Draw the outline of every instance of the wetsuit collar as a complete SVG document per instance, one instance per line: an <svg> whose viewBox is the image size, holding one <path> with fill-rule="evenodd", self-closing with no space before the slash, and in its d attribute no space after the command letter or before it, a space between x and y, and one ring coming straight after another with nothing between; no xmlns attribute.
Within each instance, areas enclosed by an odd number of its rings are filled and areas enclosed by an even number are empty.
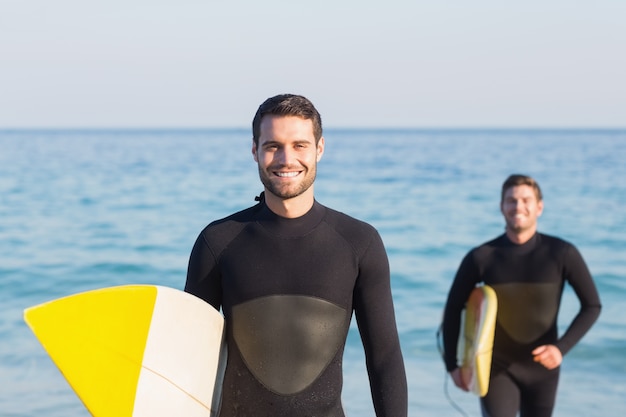
<svg viewBox="0 0 626 417"><path fill-rule="evenodd" d="M315 200L313 205L309 211L302 216L295 218L284 218L272 212L264 201L261 202L261 208L257 214L255 220L264 228L273 234L279 235L283 237L297 237L305 235L314 229L322 220L326 212L326 208Z"/></svg>
<svg viewBox="0 0 626 417"><path fill-rule="evenodd" d="M528 241L522 244L517 244L510 240L505 232L501 237L502 246L510 248L516 252L514 253L520 254L524 254L529 252L533 250L541 242L540 235L537 231Z"/></svg>

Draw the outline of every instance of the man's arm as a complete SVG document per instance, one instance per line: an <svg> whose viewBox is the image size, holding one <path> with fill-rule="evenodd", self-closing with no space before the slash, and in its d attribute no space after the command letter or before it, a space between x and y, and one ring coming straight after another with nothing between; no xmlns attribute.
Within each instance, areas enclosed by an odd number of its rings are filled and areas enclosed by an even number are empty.
<svg viewBox="0 0 626 417"><path fill-rule="evenodd" d="M218 271L216 267L216 259L205 238L206 228L197 238L190 255L188 266L187 277L184 290L206 301L219 311L221 304L222 298L221 284Z"/></svg>
<svg viewBox="0 0 626 417"><path fill-rule="evenodd" d="M444 310L444 314L442 327L444 351L444 359L447 371L450 372L458 368L457 359L457 353L458 339L460 334L461 314L466 302L478 279L478 272L473 257L473 251L465 256L460 265L450 289ZM455 383L459 388L464 389L463 385L457 384L455 379Z"/></svg>
<svg viewBox="0 0 626 417"><path fill-rule="evenodd" d="M556 345L564 356L574 345L579 342L596 321L600 314L601 308L601 302L594 282L587 266L578 250L573 245L569 245L564 254L563 264L564 266L564 278L572 287L580 302L580 310L571 323Z"/></svg>
<svg viewBox="0 0 626 417"><path fill-rule="evenodd" d="M389 265L386 253L380 236L376 233L370 245L361 260L360 271L354 294L354 305L356 319L364 346L372 396L377 417L406 417L408 413L408 400L406 375L397 328L391 291Z"/></svg>

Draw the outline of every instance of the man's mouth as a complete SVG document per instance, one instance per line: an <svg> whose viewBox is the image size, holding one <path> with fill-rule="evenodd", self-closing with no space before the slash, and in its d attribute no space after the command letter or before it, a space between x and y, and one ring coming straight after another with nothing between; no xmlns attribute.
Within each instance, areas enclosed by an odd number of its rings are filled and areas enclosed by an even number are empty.
<svg viewBox="0 0 626 417"><path fill-rule="evenodd" d="M274 174L279 177L286 178L292 178L297 176L298 174L299 176L300 171L281 172L275 171Z"/></svg>
<svg viewBox="0 0 626 417"><path fill-rule="evenodd" d="M512 220L517 223L520 222L518 223L526 222L526 221L528 217L526 214L522 214L518 213L512 216Z"/></svg>

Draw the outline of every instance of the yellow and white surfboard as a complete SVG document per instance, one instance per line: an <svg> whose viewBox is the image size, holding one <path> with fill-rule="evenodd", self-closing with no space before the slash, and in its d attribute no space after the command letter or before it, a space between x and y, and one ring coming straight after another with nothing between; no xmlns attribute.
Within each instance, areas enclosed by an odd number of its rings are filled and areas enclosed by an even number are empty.
<svg viewBox="0 0 626 417"><path fill-rule="evenodd" d="M481 397L485 396L488 392L492 359L493 346L497 311L497 299L495 291L489 285L482 285L473 289L467 301L463 319L463 337L459 338L459 347L458 351L461 356L461 373L471 392Z"/></svg>
<svg viewBox="0 0 626 417"><path fill-rule="evenodd" d="M26 309L23 317L47 352L91 414L96 417L159 417L164 416L212 417L217 415L221 396L221 384L225 363L224 320L222 315L206 302L188 293L167 287L147 285L130 285L100 289L69 296Z"/></svg>

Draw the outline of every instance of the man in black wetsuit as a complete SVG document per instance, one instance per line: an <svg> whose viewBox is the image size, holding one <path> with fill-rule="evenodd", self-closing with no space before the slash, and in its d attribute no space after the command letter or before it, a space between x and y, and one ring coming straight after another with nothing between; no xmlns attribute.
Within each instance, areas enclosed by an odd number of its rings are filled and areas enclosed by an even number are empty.
<svg viewBox="0 0 626 417"><path fill-rule="evenodd" d="M446 367L455 383L461 389L468 390L457 363L457 343L459 335L461 310L475 284L482 283L492 286L498 297L498 306L489 391L481 400L482 415L489 417L515 417L519 411L521 417L551 417L555 401L561 361L563 357L588 331L599 315L601 307L597 290L587 267L578 250L571 243L537 232L537 219L543 211L542 195L538 184L532 178L522 175L512 175L503 183L500 208L506 222L505 234L470 251L462 261L450 290L444 313L443 334ZM573 287L582 307L565 332L559 337L557 329L557 318L563 289L566 282Z"/></svg>
<svg viewBox="0 0 626 417"><path fill-rule="evenodd" d="M185 289L223 311L226 321L228 359L223 386L221 417L249 416L258 417L344 417L341 401L343 352L351 318L354 312L364 346L374 408L378 417L407 417L407 382L397 330L391 293L388 259L380 236L372 226L326 207L315 200L313 190L317 164L325 151L320 115L308 99L295 95L280 95L268 99L260 106L254 118L252 151L264 189L256 205L210 224L201 232L191 252Z"/></svg>

